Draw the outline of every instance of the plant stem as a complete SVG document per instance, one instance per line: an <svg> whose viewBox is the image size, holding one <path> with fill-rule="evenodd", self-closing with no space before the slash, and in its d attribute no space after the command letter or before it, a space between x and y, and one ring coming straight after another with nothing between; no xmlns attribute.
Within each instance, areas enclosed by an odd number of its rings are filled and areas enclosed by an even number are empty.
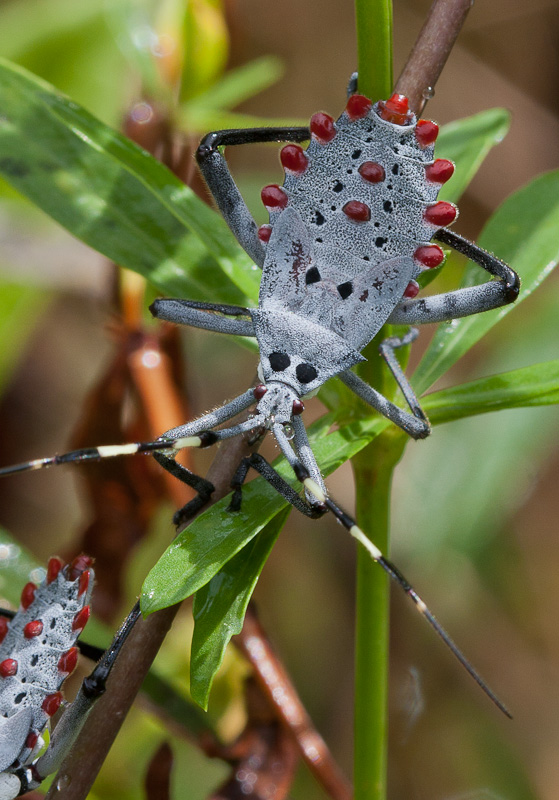
<svg viewBox="0 0 559 800"><path fill-rule="evenodd" d="M392 0L355 0L358 56L359 92L375 101L389 96L392 90L393 81L392 62Z"/></svg>
<svg viewBox="0 0 559 800"><path fill-rule="evenodd" d="M411 109L420 114L437 81L472 5L471 0L435 0L403 70L396 83L395 91L405 94L409 100Z"/></svg>
<svg viewBox="0 0 559 800"><path fill-rule="evenodd" d="M386 774L388 730L387 703L389 641L389 578L363 548L358 547L358 558L356 600L355 747L355 800L386 800ZM387 433L363 450L353 461L356 484L356 511L360 527L369 534L378 548L387 554L389 542L390 493L393 471L401 456L406 441Z"/></svg>

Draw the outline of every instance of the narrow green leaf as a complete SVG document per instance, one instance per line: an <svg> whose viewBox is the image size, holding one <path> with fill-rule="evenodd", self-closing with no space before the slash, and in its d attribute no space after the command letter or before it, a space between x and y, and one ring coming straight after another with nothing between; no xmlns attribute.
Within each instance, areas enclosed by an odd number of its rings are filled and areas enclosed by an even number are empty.
<svg viewBox="0 0 559 800"><path fill-rule="evenodd" d="M493 108L442 126L436 145L435 157L449 159L455 163L455 171L452 177L440 190L439 199L456 203L462 195L492 148L501 142L506 135L510 126L510 113L503 108Z"/></svg>
<svg viewBox="0 0 559 800"><path fill-rule="evenodd" d="M424 398L423 406L433 424L439 424L457 419L504 409L559 404L559 359L484 378L434 393Z"/></svg>
<svg viewBox="0 0 559 800"><path fill-rule="evenodd" d="M208 89L192 98L183 107L187 114L189 109L196 107L215 110L230 109L272 85L282 77L284 70L282 62L278 57L266 56L254 60L240 67L230 70Z"/></svg>
<svg viewBox="0 0 559 800"><path fill-rule="evenodd" d="M165 291L180 295L206 297L208 292L224 301L243 302L245 295L256 296L259 277L249 259L240 249L223 221L161 164L124 137L116 133L50 86L19 67L0 61L0 173L16 188L80 239L119 264L139 272ZM220 267L241 290L225 280Z"/></svg>
<svg viewBox="0 0 559 800"><path fill-rule="evenodd" d="M193 700L206 710L213 680L223 660L226 648L232 636L241 632L247 607L260 574L283 525L289 513L289 509L284 509L244 548L235 556L203 587L195 595L193 610L195 624L192 642L192 652L190 672L190 692Z"/></svg>
<svg viewBox="0 0 559 800"><path fill-rule="evenodd" d="M519 273L522 285L520 295L515 304L461 319L440 326L414 375L413 382L416 390L420 395L443 374L501 319L530 294L540 284L556 265L559 258L559 170L541 176L508 198L496 212L486 226L479 240L480 246L495 253L509 264ZM462 286L472 285L487 279L487 274L475 265L469 263Z"/></svg>

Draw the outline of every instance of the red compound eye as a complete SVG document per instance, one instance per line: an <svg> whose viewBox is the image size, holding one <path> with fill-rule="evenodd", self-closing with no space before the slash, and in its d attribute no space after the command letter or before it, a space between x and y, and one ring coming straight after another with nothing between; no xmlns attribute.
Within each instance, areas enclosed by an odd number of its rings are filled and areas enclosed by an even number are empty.
<svg viewBox="0 0 559 800"><path fill-rule="evenodd" d="M283 147L280 153L280 158L282 165L286 171L294 175L300 175L304 173L308 166L308 158L306 153L301 146L294 144L290 144Z"/></svg>
<svg viewBox="0 0 559 800"><path fill-rule="evenodd" d="M15 675L17 672L18 664L17 660L11 659L4 659L0 664L0 676L3 678L9 677Z"/></svg>
<svg viewBox="0 0 559 800"><path fill-rule="evenodd" d="M336 130L333 118L329 115L322 112L318 112L311 117L310 124L310 128L312 137L321 144L326 144L333 140L336 135Z"/></svg>
<svg viewBox="0 0 559 800"><path fill-rule="evenodd" d="M46 576L48 584L52 583L57 577L64 564L61 559L55 557L49 559L47 570L47 574Z"/></svg>
<svg viewBox="0 0 559 800"><path fill-rule="evenodd" d="M426 167L425 172L427 180L435 183L442 184L446 183L454 173L454 163L445 159L436 159L432 164Z"/></svg>
<svg viewBox="0 0 559 800"><path fill-rule="evenodd" d="M358 171L362 178L368 182L373 183L378 183L384 181L385 177L385 171L382 165L376 162L368 161L361 164Z"/></svg>
<svg viewBox="0 0 559 800"><path fill-rule="evenodd" d="M267 392L268 391L266 386L262 384L258 384L260 385L255 386L253 390L253 394L256 400L258 400L262 399Z"/></svg>
<svg viewBox="0 0 559 800"><path fill-rule="evenodd" d="M353 200L345 204L342 209L347 217L355 221L362 222L369 221L371 217L371 213L370 209L366 204L359 201Z"/></svg>
<svg viewBox="0 0 559 800"><path fill-rule="evenodd" d="M403 296L408 298L412 298L416 297L420 289L419 284L415 281L410 281L404 292Z"/></svg>
<svg viewBox="0 0 559 800"><path fill-rule="evenodd" d="M293 415L299 415L303 413L304 409L304 405L302 401L298 399L297 399L293 401L292 410Z"/></svg>
<svg viewBox="0 0 559 800"><path fill-rule="evenodd" d="M452 204L444 201L440 201L426 208L424 215L425 221L438 227L443 227L453 222L457 215L457 208Z"/></svg>
<svg viewBox="0 0 559 800"><path fill-rule="evenodd" d="M61 692L56 692L45 697L41 706L44 712L49 716L53 716L59 708L62 702L63 697Z"/></svg>
<svg viewBox="0 0 559 800"><path fill-rule="evenodd" d="M386 121L390 122L397 125L405 125L409 123L413 115L409 110L409 105L408 98L404 95L394 93L387 101L379 101L377 108L377 112L380 117Z"/></svg>
<svg viewBox="0 0 559 800"><path fill-rule="evenodd" d="M346 107L346 112L351 121L366 117L372 106L371 100L364 96L359 94L353 94L348 100Z"/></svg>
<svg viewBox="0 0 559 800"><path fill-rule="evenodd" d="M9 620L8 619L4 617L0 617L0 641L1 643L4 639L8 631L9 624Z"/></svg>
<svg viewBox="0 0 559 800"><path fill-rule="evenodd" d="M257 234L259 239L264 243L268 242L271 236L272 230L272 226L267 224L259 226Z"/></svg>
<svg viewBox="0 0 559 800"><path fill-rule="evenodd" d="M264 205L268 210L282 209L286 207L288 202L288 198L286 192L276 184L264 186L261 192L261 198Z"/></svg>
<svg viewBox="0 0 559 800"><path fill-rule="evenodd" d="M73 559L68 568L66 577L68 581L75 581L82 573L93 565L93 559L85 554L81 554Z"/></svg>
<svg viewBox="0 0 559 800"><path fill-rule="evenodd" d="M84 606L74 617L72 624L72 629L75 631L81 631L85 626L89 618L90 614L90 606Z"/></svg>
<svg viewBox="0 0 559 800"><path fill-rule="evenodd" d="M436 141L439 131L438 125L432 121L420 119L417 123L415 131L415 137L421 147L426 147L432 144Z"/></svg>
<svg viewBox="0 0 559 800"><path fill-rule="evenodd" d="M34 599L37 587L34 583L28 582L24 587L22 591L21 598L21 605L23 609L27 609L32 603Z"/></svg>
<svg viewBox="0 0 559 800"><path fill-rule="evenodd" d="M444 260L444 251L437 245L432 244L430 245L425 245L418 247L414 253L415 260L422 266L430 269L439 266Z"/></svg>
<svg viewBox="0 0 559 800"><path fill-rule="evenodd" d="M63 673L70 674L75 668L77 663L78 655L78 647L72 647L66 652L61 655L58 662L58 670Z"/></svg>
<svg viewBox="0 0 559 800"><path fill-rule="evenodd" d="M26 624L23 629L24 637L30 639L40 635L43 630L43 623L39 620L33 620Z"/></svg>

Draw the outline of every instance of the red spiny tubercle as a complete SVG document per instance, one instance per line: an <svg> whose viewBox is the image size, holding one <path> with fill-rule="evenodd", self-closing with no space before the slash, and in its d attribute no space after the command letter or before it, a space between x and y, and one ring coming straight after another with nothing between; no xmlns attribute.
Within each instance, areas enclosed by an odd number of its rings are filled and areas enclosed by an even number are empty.
<svg viewBox="0 0 559 800"><path fill-rule="evenodd" d="M333 118L329 115L322 112L317 112L311 117L310 124L310 128L312 137L321 144L326 144L333 140L336 135L336 130Z"/></svg>
<svg viewBox="0 0 559 800"><path fill-rule="evenodd" d="M78 597L85 593L89 585L90 577L90 571L86 570L80 575L79 582Z"/></svg>
<svg viewBox="0 0 559 800"><path fill-rule="evenodd" d="M444 201L440 201L427 207L424 213L424 217L425 221L438 227L443 227L450 224L456 219L457 213L457 208L452 204Z"/></svg>
<svg viewBox="0 0 559 800"><path fill-rule="evenodd" d="M454 163L446 159L436 159L433 163L425 168L426 179L434 183L443 184L447 182L454 173Z"/></svg>
<svg viewBox="0 0 559 800"><path fill-rule="evenodd" d="M24 637L30 639L40 635L43 631L43 623L39 620L32 620L25 625L23 629Z"/></svg>
<svg viewBox="0 0 559 800"><path fill-rule="evenodd" d="M265 207L272 210L285 208L288 202L288 198L286 192L281 187L276 184L264 186L261 192L261 198Z"/></svg>
<svg viewBox="0 0 559 800"><path fill-rule="evenodd" d="M53 716L59 708L62 702L63 697L61 692L56 692L45 697L41 706L44 712L49 716Z"/></svg>
<svg viewBox="0 0 559 800"><path fill-rule="evenodd" d="M76 668L78 657L78 647L73 647L61 655L58 662L58 670L63 673L70 674Z"/></svg>
<svg viewBox="0 0 559 800"><path fill-rule="evenodd" d="M377 162L367 161L361 164L358 170L359 173L363 179L370 183L378 183L385 180L385 171L383 166Z"/></svg>
<svg viewBox="0 0 559 800"><path fill-rule="evenodd" d="M353 200L345 204L342 209L346 216L354 221L361 222L365 222L371 219L371 213L370 209L366 204L359 201Z"/></svg>
<svg viewBox="0 0 559 800"><path fill-rule="evenodd" d="M257 233L259 240L264 243L268 242L271 236L272 230L272 226L268 224L262 224L258 229Z"/></svg>
<svg viewBox="0 0 559 800"><path fill-rule="evenodd" d="M81 554L74 559L69 566L67 572L67 580L74 581L86 570L90 568L93 564L93 559L85 554Z"/></svg>
<svg viewBox="0 0 559 800"><path fill-rule="evenodd" d="M90 614L90 606L84 606L74 617L72 624L72 628L74 631L78 630L82 630L85 626L89 618Z"/></svg>
<svg viewBox="0 0 559 800"><path fill-rule="evenodd" d="M260 384L256 386L255 386L253 390L253 394L256 400L258 400L262 399L267 392L267 388L264 384Z"/></svg>
<svg viewBox="0 0 559 800"><path fill-rule="evenodd" d="M282 165L287 172L294 175L302 175L307 169L309 161L306 153L301 146L294 144L285 145L280 152L280 158Z"/></svg>
<svg viewBox="0 0 559 800"><path fill-rule="evenodd" d="M413 115L409 110L409 102L407 96L394 93L387 101L379 101L377 108L378 115L384 120L397 125L407 125L411 120Z"/></svg>
<svg viewBox="0 0 559 800"><path fill-rule="evenodd" d="M13 659L4 659L0 664L0 677L4 678L12 676L17 673L18 664L17 660Z"/></svg>
<svg viewBox="0 0 559 800"><path fill-rule="evenodd" d="M353 94L348 100L346 107L346 112L350 120L353 121L359 119L366 117L372 106L371 100L363 95L357 94Z"/></svg>
<svg viewBox="0 0 559 800"><path fill-rule="evenodd" d="M49 559L47 570L47 584L52 583L57 577L64 565L63 561L57 557L53 557Z"/></svg>
<svg viewBox="0 0 559 800"><path fill-rule="evenodd" d="M30 582L24 586L22 591L21 598L21 605L24 610L28 608L32 603L34 599L37 587L34 583Z"/></svg>
<svg viewBox="0 0 559 800"><path fill-rule="evenodd" d="M420 288L417 282L412 280L409 283L404 292L404 297L408 298L412 298L416 297L419 292Z"/></svg>
<svg viewBox="0 0 559 800"><path fill-rule="evenodd" d="M0 642L2 642L7 634L9 627L9 621L8 619L4 617L0 617Z"/></svg>
<svg viewBox="0 0 559 800"><path fill-rule="evenodd" d="M444 259L444 252L438 245L433 244L419 246L414 253L414 259L424 267L431 269L440 265Z"/></svg>
<svg viewBox="0 0 559 800"><path fill-rule="evenodd" d="M415 130L415 137L422 148L432 144L436 141L439 131L438 125L432 121L428 120L420 119L417 123Z"/></svg>
<svg viewBox="0 0 559 800"><path fill-rule="evenodd" d="M25 746L30 749L34 748L39 738L38 733L31 731L30 731L27 737L25 742Z"/></svg>

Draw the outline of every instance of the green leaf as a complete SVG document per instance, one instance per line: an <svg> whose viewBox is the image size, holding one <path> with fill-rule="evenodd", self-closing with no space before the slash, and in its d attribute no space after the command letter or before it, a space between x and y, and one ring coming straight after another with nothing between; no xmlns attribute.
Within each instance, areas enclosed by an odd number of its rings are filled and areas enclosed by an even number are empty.
<svg viewBox="0 0 559 800"><path fill-rule="evenodd" d="M212 682L223 660L226 648L232 636L239 633L242 629L247 606L261 572L289 512L288 508L279 514L244 548L235 556L203 587L195 595L193 611L195 624L192 643L190 690L193 700L206 710Z"/></svg>
<svg viewBox="0 0 559 800"><path fill-rule="evenodd" d="M165 291L196 298L217 297L222 301L241 303L258 292L259 273L235 241L223 220L161 164L124 137L110 129L49 85L16 66L0 61L0 153L0 173L16 188L76 236L117 263L139 272Z"/></svg>
<svg viewBox="0 0 559 800"><path fill-rule="evenodd" d="M265 56L254 60L240 67L230 70L209 88L196 96L182 106L188 114L188 109L199 107L205 109L219 110L232 108L277 82L282 76L284 71L282 63L277 57Z"/></svg>
<svg viewBox="0 0 559 800"><path fill-rule="evenodd" d="M484 378L437 392L424 397L423 407L433 424L439 424L457 419L504 409L549 405L559 403L559 360L554 360Z"/></svg>
<svg viewBox="0 0 559 800"><path fill-rule="evenodd" d="M519 273L521 280L521 293L515 304L457 320L439 327L414 375L413 382L416 390L420 395L441 376L500 320L531 293L545 278L555 266L559 258L559 171L554 171L541 176L508 198L496 212L486 226L479 240L480 246L495 253L509 264ZM487 279L487 274L474 264L469 264L462 285L472 285Z"/></svg>
<svg viewBox="0 0 559 800"><path fill-rule="evenodd" d="M504 109L494 108L448 124L441 128L436 147L435 157L449 159L455 163L455 172L449 181L441 188L438 199L457 203L493 146L500 143L507 133L510 126L510 113Z"/></svg>

